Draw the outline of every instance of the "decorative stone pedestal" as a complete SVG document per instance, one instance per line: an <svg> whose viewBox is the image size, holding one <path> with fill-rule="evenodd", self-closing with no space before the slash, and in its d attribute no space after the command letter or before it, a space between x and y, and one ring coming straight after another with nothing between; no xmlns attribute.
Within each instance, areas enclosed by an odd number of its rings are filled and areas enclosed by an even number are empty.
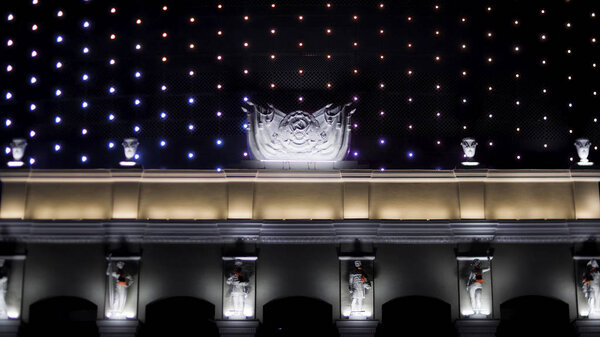
<svg viewBox="0 0 600 337"><path fill-rule="evenodd" d="M456 320L455 325L459 337L494 337L496 333L497 328L499 324L499 320L490 320L484 319L478 320L472 319L474 320Z"/></svg>
<svg viewBox="0 0 600 337"><path fill-rule="evenodd" d="M220 337L253 337L256 335L256 331L259 325L259 321L255 320L221 320L215 322L219 330Z"/></svg>
<svg viewBox="0 0 600 337"><path fill-rule="evenodd" d="M12 320L8 319L10 320L0 320L0 337L17 337L18 335L19 328L21 323L20 320Z"/></svg>
<svg viewBox="0 0 600 337"><path fill-rule="evenodd" d="M135 337L139 323L139 320L98 320L97 323L98 328L100 337Z"/></svg>
<svg viewBox="0 0 600 337"><path fill-rule="evenodd" d="M337 320L336 324L340 337L371 337L375 336L376 331L379 321L375 320Z"/></svg>
<svg viewBox="0 0 600 337"><path fill-rule="evenodd" d="M578 337L595 337L600 336L600 320L576 320L574 323L577 333Z"/></svg>

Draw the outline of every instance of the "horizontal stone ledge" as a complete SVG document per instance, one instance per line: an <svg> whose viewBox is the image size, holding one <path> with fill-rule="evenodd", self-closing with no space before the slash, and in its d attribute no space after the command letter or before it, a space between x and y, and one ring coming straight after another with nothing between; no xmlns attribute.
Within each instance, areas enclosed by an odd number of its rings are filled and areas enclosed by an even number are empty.
<svg viewBox="0 0 600 337"><path fill-rule="evenodd" d="M469 222L445 221L296 221L272 221L268 222L248 221L176 221L41 221L5 220L0 222L0 240L9 241L32 242L101 242L125 240L132 242L183 243L220 243L231 242L242 239L259 243L333 243L350 242L358 239L369 242L392 243L455 243L475 241L482 241L508 243L557 243L582 242L594 237L600 237L600 220L558 221Z"/></svg>

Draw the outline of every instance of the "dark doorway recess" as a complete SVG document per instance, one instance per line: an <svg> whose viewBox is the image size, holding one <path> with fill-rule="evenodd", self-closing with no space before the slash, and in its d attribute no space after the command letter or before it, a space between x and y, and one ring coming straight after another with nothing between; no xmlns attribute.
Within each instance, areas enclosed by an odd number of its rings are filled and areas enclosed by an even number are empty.
<svg viewBox="0 0 600 337"><path fill-rule="evenodd" d="M408 296L393 299L383 304L382 309L382 323L379 328L377 334L378 336L429 337L452 337L456 336L455 329L452 323L451 314L451 308L450 304L436 298L421 296Z"/></svg>
<svg viewBox="0 0 600 337"><path fill-rule="evenodd" d="M85 299L77 297L62 296L43 299L34 303L30 306L29 321L22 329L22 336L30 337L47 336L54 336L77 337L86 336L95 337L99 336L96 323L97 317L97 305Z"/></svg>
<svg viewBox="0 0 600 337"><path fill-rule="evenodd" d="M337 331L334 326L332 320L332 308L331 304L318 299L307 297L287 297L268 302L263 308L263 324L260 329L259 334L264 337L271 336L337 336Z"/></svg>
<svg viewBox="0 0 600 337"><path fill-rule="evenodd" d="M560 300L548 297L540 296L522 296L507 301L501 304L500 308L501 316L501 321L497 331L497 337L524 337L547 336L555 336L574 337L575 333L569 318L569 308L568 304Z"/></svg>
<svg viewBox="0 0 600 337"><path fill-rule="evenodd" d="M219 336L218 330L214 320L215 310L215 306L211 303L204 300L192 297L185 297L171 297L154 301L148 304L146 308L145 321L140 330L140 337L176 336L179 337L204 336Z"/></svg>

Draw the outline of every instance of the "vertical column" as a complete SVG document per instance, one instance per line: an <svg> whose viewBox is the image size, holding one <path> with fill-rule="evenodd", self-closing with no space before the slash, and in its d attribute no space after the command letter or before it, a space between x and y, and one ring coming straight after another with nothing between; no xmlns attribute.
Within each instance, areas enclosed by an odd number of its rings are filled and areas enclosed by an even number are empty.
<svg viewBox="0 0 600 337"><path fill-rule="evenodd" d="M340 268L340 319L335 323L341 336L374 336L379 321L374 320L374 293L375 289L374 276L374 256L339 256Z"/></svg>
<svg viewBox="0 0 600 337"><path fill-rule="evenodd" d="M577 296L577 312L578 318L574 323L579 336L586 337L596 336L600 335L600 256L573 256L575 267L575 284Z"/></svg>
<svg viewBox="0 0 600 337"><path fill-rule="evenodd" d="M108 255L107 258L104 320L98 321L98 326L101 337L107 336L134 337L137 330L138 324L137 316L138 306L139 266L141 260L141 256L116 256Z"/></svg>
<svg viewBox="0 0 600 337"><path fill-rule="evenodd" d="M23 283L25 255L7 255L5 256L0 256L0 337L17 337L19 328L22 306Z"/></svg>
<svg viewBox="0 0 600 337"><path fill-rule="evenodd" d="M222 310L222 319L216 323L221 336L251 337L255 335L258 324L256 317L256 266L257 256L223 256L223 263Z"/></svg>
<svg viewBox="0 0 600 337"><path fill-rule="evenodd" d="M499 322L492 319L493 315L492 258L492 256L478 256L462 255L457 257L457 266L459 305L460 319L456 321L456 325L457 331L460 337L494 337Z"/></svg>

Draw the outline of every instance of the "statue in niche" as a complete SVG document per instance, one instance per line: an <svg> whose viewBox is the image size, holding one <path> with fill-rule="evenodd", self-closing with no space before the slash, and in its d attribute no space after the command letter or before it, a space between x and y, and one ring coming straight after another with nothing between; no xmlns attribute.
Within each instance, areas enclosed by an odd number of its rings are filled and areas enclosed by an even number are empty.
<svg viewBox="0 0 600 337"><path fill-rule="evenodd" d="M584 271L582 286L582 290L587 300L588 306L588 318L596 318L600 317L600 269L598 263L594 258L587 263L585 273Z"/></svg>
<svg viewBox="0 0 600 337"><path fill-rule="evenodd" d="M467 281L466 288L467 292L469 295L471 305L474 315L480 315L482 310L481 306L482 306L481 300L483 289L483 285L484 281L483 274L490 271L490 268L482 268L480 259L474 259L471 265L471 270Z"/></svg>
<svg viewBox="0 0 600 337"><path fill-rule="evenodd" d="M474 157L476 152L477 143L475 139L471 138L463 138L461 142L461 146L463 150L463 157L466 158L466 161L462 162L463 165L468 166L475 166L479 164L478 162L474 161Z"/></svg>
<svg viewBox="0 0 600 337"><path fill-rule="evenodd" d="M589 166L593 165L593 162L590 162L588 158L589 154L589 150L592 143L588 140L590 139L583 138L579 138L577 139L576 139L574 144L576 148L579 159L580 159L578 163L579 166Z"/></svg>
<svg viewBox="0 0 600 337"><path fill-rule="evenodd" d="M0 258L0 319L8 319L8 311L6 301L6 295L8 287L8 271L5 265L5 260Z"/></svg>
<svg viewBox="0 0 600 337"><path fill-rule="evenodd" d="M11 151L12 155L14 161L21 161L24 155L26 146L27 146L27 142L25 139L21 138L14 138L10 144Z"/></svg>
<svg viewBox="0 0 600 337"><path fill-rule="evenodd" d="M123 141L122 145L124 149L124 154L126 159L129 160L134 160L137 149L139 145L138 139L134 138L125 138Z"/></svg>
<svg viewBox="0 0 600 337"><path fill-rule="evenodd" d="M125 264L123 261L118 261L113 267L113 262L110 260L106 273L108 277L109 287L109 301L108 299L109 306L109 310L108 314L109 318L125 318L125 314L124 312L127 296L128 289L133 283L133 277L124 270Z"/></svg>
<svg viewBox="0 0 600 337"><path fill-rule="evenodd" d="M349 276L349 281L348 288L352 298L351 307L351 316L360 316L364 315L363 302L366 296L366 291L371 288L371 283L368 276L363 268L360 260L354 260L354 268L350 271Z"/></svg>
<svg viewBox="0 0 600 337"><path fill-rule="evenodd" d="M231 303L233 307L233 317L245 317L244 311L245 303L247 297L249 292L249 280L247 276L242 270L243 265L242 261L237 260L235 263L234 270L229 276L226 281L230 288L230 297Z"/></svg>

